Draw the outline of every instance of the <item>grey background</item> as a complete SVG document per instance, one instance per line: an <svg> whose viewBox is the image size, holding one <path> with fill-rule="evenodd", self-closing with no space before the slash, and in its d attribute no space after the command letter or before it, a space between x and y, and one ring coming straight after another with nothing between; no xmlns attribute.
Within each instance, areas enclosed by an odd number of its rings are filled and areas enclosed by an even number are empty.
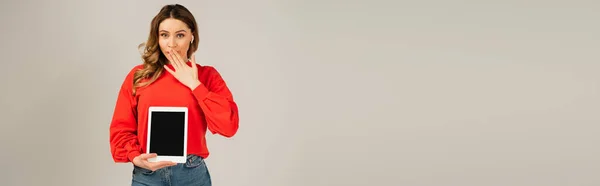
<svg viewBox="0 0 600 186"><path fill-rule="evenodd" d="M136 47L147 38L150 20L164 4L181 3L193 12L200 26L199 63L215 66L227 81L240 107L241 126L238 135L231 139L207 134L211 155L207 161L215 185L224 186L254 185L269 186L333 185L490 186L583 186L600 185L599 166L600 79L598 74L600 33L598 1L519 1L515 0L477 1L357 1L349 0L269 1L265 0L243 1L14 1L0 2L2 55L0 79L0 141L1 185L130 185L131 164L114 164L110 156L108 130L118 89L127 72L141 61Z"/></svg>

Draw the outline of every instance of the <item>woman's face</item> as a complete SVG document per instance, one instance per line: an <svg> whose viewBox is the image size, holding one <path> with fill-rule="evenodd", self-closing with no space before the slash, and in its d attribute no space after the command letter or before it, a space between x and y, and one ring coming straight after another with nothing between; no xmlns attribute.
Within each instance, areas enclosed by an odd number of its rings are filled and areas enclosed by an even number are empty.
<svg viewBox="0 0 600 186"><path fill-rule="evenodd" d="M158 39L161 50L165 56L168 56L171 50L179 54L180 57L187 61L187 52L190 46L192 39L194 39L190 28L183 22L177 19L169 18L161 22L158 29Z"/></svg>

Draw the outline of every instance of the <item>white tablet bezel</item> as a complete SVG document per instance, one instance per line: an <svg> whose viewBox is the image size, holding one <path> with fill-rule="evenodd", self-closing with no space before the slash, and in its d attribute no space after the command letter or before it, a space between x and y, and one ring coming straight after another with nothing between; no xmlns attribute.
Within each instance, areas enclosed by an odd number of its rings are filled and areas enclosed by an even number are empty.
<svg viewBox="0 0 600 186"><path fill-rule="evenodd" d="M184 138L183 155L181 156L175 156L157 155L157 157L147 159L150 162L167 161L171 161L177 163L185 163L187 159L187 155L188 121L188 107L172 107L154 106L150 106L148 112L148 126L147 139L146 152L150 154L151 134L151 125L152 113L157 111L164 112L184 112L184 130L185 130L184 134Z"/></svg>

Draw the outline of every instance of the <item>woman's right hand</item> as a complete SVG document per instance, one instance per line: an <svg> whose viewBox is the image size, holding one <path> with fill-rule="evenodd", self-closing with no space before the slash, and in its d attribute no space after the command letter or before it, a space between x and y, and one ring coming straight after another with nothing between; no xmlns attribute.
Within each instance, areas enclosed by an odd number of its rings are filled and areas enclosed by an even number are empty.
<svg viewBox="0 0 600 186"><path fill-rule="evenodd" d="M153 171L155 171L162 168L176 165L177 163L169 161L150 162L146 159L152 158L157 156L157 154L153 153L149 154L141 154L133 159L132 163L137 166L143 168Z"/></svg>

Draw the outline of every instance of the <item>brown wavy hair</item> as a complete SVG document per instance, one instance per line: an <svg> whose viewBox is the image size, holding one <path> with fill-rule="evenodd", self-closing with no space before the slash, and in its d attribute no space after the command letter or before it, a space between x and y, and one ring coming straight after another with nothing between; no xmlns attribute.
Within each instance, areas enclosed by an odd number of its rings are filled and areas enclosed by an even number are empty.
<svg viewBox="0 0 600 186"><path fill-rule="evenodd" d="M164 55L160 48L158 41L159 34L158 29L161 22L166 19L171 18L177 19L185 23L190 29L195 39L192 42L187 52L187 58L189 58L193 52L197 50L199 40L198 33L198 27L195 19L191 12L185 7L179 4L170 4L162 7L156 16L152 19L150 27L150 32L146 42L139 45L137 48L141 50L143 62L143 68L134 73L133 82L133 95L135 95L137 88L149 85L157 79L164 71L164 65L168 64L168 60Z"/></svg>

